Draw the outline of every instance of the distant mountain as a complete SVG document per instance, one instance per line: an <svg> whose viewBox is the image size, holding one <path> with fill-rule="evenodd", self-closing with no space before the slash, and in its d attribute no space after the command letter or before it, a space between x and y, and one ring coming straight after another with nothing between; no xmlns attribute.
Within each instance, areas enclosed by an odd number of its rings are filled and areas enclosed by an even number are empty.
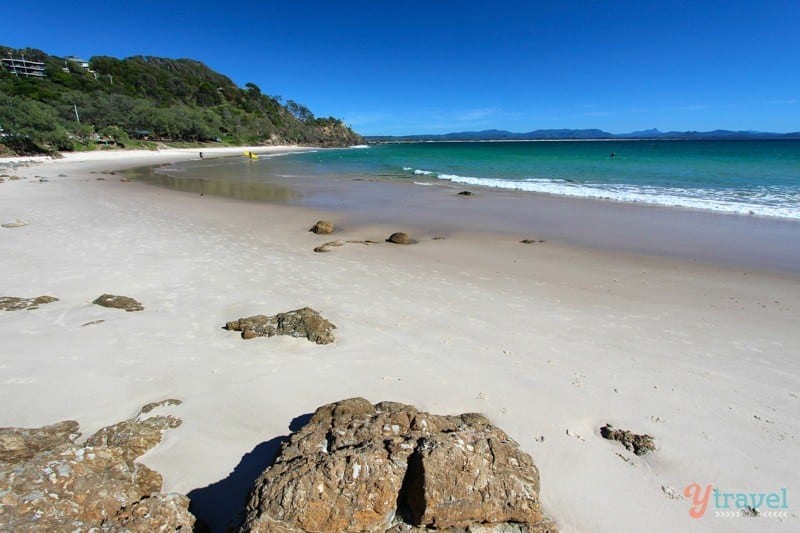
<svg viewBox="0 0 800 533"><path fill-rule="evenodd" d="M690 140L706 139L710 140L721 139L800 139L800 132L786 133L777 133L750 131L715 130L706 132L688 131L681 132L677 131L663 132L657 129L651 129L621 134L615 134L597 129L542 129L521 133L516 133L503 130L492 129L480 131L447 133L448 134L428 134L397 136L366 136L366 140L373 143L388 142L443 141L491 141L514 140L548 140L639 139Z"/></svg>

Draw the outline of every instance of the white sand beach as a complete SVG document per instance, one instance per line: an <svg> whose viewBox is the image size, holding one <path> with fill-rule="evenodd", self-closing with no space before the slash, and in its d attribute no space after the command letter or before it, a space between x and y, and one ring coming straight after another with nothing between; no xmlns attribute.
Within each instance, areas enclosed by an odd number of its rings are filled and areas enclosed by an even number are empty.
<svg viewBox="0 0 800 533"><path fill-rule="evenodd" d="M355 396L408 403L435 414L484 413L529 452L540 470L542 504L563 531L787 531L800 529L800 278L792 274L569 246L555 241L526 245L504 234L452 233L440 241L421 233L412 247L384 243L389 234L406 228L389 225L348 225L331 235L314 235L307 230L320 217L341 223L344 214L178 192L121 179L110 171L197 158L198 149L157 151L73 153L59 160L38 159L21 168L0 168L0 172L23 178L0 183L0 222L25 221L27 226L0 229L0 296L54 296L60 300L32 310L0 313L0 426L39 426L67 419L78 420L85 434L134 414L146 403L174 397L184 402L172 411L184 421L142 460L164 476L164 490L193 494L201 504L225 493L225 499L204 507L204 519L218 532L243 500L265 454L263 443L290 433L289 424L323 404ZM324 346L288 337L244 339L221 326L240 317L291 310L310 305L337 326L335 344ZM788 489L788 517L717 518L712 508L701 518L691 519L683 490L693 482L725 492L766 493ZM641 458L599 435L605 424L654 436L657 450ZM130 313L91 304L102 293L128 295L143 303L145 311ZM312 248L332 239L372 239L379 244L341 246L328 253L314 253ZM202 150L207 157L241 154L244 148ZM285 151L293 146L257 150Z"/></svg>

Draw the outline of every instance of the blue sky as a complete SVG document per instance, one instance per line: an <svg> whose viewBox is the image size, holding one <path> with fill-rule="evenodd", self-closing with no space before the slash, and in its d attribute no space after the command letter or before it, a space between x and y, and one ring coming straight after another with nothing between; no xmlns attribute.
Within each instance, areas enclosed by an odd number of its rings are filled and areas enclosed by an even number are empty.
<svg viewBox="0 0 800 533"><path fill-rule="evenodd" d="M784 132L800 130L800 2L794 1L580 1L408 2L357 1L252 2L168 1L107 2L5 0L0 27L0 44L16 47L34 47L56 55L107 55L122 57L139 54L198 59L239 83L255 82L264 92L305 103L318 116L339 116L362 134L436 133L494 128L523 131L541 128L599 128L616 133L656 127L665 130L747 129ZM24 24L7 15L14 12L26 15Z"/></svg>

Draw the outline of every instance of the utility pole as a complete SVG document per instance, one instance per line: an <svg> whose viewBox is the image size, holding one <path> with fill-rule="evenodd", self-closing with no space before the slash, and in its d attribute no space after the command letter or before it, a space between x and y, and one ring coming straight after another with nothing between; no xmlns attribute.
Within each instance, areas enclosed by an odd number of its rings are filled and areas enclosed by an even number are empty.
<svg viewBox="0 0 800 533"><path fill-rule="evenodd" d="M80 119L76 104L73 104L73 106L77 122L80 124Z"/></svg>

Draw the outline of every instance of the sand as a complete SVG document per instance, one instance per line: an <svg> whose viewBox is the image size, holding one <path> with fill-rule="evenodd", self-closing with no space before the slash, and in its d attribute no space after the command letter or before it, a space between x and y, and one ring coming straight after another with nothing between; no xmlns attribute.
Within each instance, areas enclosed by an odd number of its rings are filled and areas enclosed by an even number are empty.
<svg viewBox="0 0 800 533"><path fill-rule="evenodd" d="M306 231L318 218L347 219L344 213L183 193L119 179L102 171L197 158L197 150L166 150L158 152L97 152L38 162L6 173L28 178L0 183L0 223L23 220L28 226L0 229L2 296L52 295L61 299L32 311L0 312L0 426L38 426L65 419L80 420L84 434L132 415L145 403L171 397L184 401L172 411L184 422L142 460L164 476L165 490L189 493L201 508L197 512L219 531L294 419L325 403L353 396L405 402L434 413L484 412L532 455L541 472L543 505L565 531L786 531L798 528L800 405L800 280L796 275L567 245L556 241L526 245L508 235L471 232L452 233L442 241L421 234L413 247L382 243L397 225L353 224L330 236ZM245 341L221 327L228 321L255 314L271 314L308 305L338 326L336 344L324 346L286 337ZM691 483L710 484L724 492L789 492L788 518L716 518L712 502L704 518L692 519L682 490ZM640 458L599 436L604 423L654 436L658 450ZM90 304L102 292L130 296L143 303L145 311L129 313ZM382 241L372 246L346 245L320 255L311 249L334 238ZM203 150L208 158L226 153Z"/></svg>

